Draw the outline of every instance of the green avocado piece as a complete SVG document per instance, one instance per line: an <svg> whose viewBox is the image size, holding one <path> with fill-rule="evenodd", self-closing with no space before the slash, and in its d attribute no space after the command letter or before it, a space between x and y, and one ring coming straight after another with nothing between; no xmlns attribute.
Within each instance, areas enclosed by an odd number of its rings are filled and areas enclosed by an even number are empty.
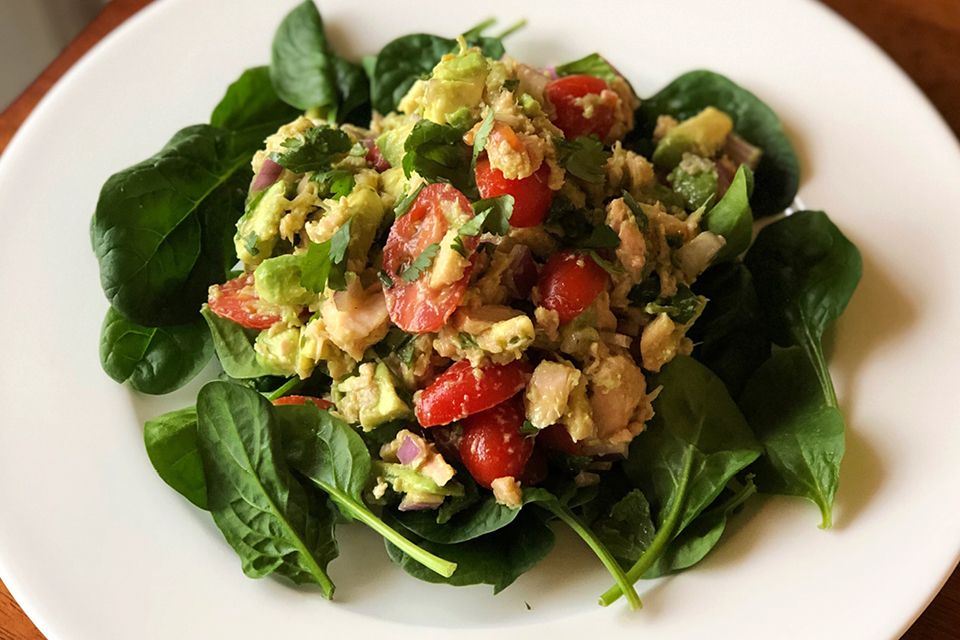
<svg viewBox="0 0 960 640"><path fill-rule="evenodd" d="M652 156L653 162L658 169L671 170L681 162L684 153L692 153L706 157L713 157L722 146L733 128L733 121L727 114L713 107L707 107L696 115L678 124L665 135L657 145Z"/></svg>
<svg viewBox="0 0 960 640"><path fill-rule="evenodd" d="M384 478L397 493L448 496L461 496L464 492L463 486L457 483L449 483L445 486L441 486L421 473L409 467L396 463L387 463L380 461L374 461L374 474Z"/></svg>
<svg viewBox="0 0 960 640"><path fill-rule="evenodd" d="M390 163L391 167L401 167L404 154L404 144L417 121L411 119L411 121L387 130L380 134L376 139L376 144L382 156Z"/></svg>
<svg viewBox="0 0 960 640"><path fill-rule="evenodd" d="M714 162L686 153L681 161L668 176L668 180L674 192L682 198L686 210L694 211L707 203L710 199L716 195L718 183L718 176Z"/></svg>
<svg viewBox="0 0 960 640"><path fill-rule="evenodd" d="M462 124L464 117L463 109L467 110L474 120L478 114L489 69L489 62L478 49L466 49L458 54L446 58L436 65L424 91L422 103L423 109L423 117L439 124Z"/></svg>
<svg viewBox="0 0 960 640"><path fill-rule="evenodd" d="M364 431L372 431L383 424L396 420L413 418L413 411L397 394L393 377L388 367L382 363L378 363L372 376L362 368L370 365L362 365L360 375L346 379L337 386L338 397L349 396L360 399L359 406L359 422Z"/></svg>
<svg viewBox="0 0 960 640"><path fill-rule="evenodd" d="M295 373L299 353L300 331L299 327L289 327L280 322L268 329L260 332L257 336L254 345L257 360L270 374L277 375L290 376Z"/></svg>
<svg viewBox="0 0 960 640"><path fill-rule="evenodd" d="M348 253L349 258L365 260L371 248L385 212L385 208L382 200L377 192L369 187L357 185L347 197L347 206L350 213L351 225L350 229L351 237Z"/></svg>
<svg viewBox="0 0 960 640"><path fill-rule="evenodd" d="M245 212L237 222L237 232L233 238L237 256L245 265L257 265L270 256L279 238L279 222L289 203L285 196L286 184L282 179L265 190L252 196L248 201Z"/></svg>
<svg viewBox="0 0 960 640"><path fill-rule="evenodd" d="M289 305L298 306L307 305L316 300L317 294L309 291L301 285L301 256L292 254L286 254L264 260L254 271L254 284L258 295L263 301L276 305Z"/></svg>

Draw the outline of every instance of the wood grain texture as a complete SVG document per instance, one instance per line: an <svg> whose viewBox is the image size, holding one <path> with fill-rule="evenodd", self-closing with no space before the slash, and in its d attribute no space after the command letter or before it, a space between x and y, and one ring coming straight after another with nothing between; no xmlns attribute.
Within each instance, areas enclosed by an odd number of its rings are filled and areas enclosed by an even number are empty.
<svg viewBox="0 0 960 640"><path fill-rule="evenodd" d="M955 133L960 135L960 0L823 0L827 4L858 27L885 50L911 77L933 102ZM96 18L13 104L0 114L0 152L35 105L65 71L91 47L114 28L147 4L150 0L112 0ZM904 640L936 640L960 637L960 569L952 576L936 599L904 636ZM43 635L35 628L0 581L0 640L44 640Z"/></svg>

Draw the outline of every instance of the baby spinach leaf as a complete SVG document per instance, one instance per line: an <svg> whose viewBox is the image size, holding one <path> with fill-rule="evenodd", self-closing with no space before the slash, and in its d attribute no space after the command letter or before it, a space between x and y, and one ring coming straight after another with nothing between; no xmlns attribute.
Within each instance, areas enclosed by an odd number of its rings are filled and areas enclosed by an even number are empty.
<svg viewBox="0 0 960 640"><path fill-rule="evenodd" d="M754 276L758 297L773 341L782 346L798 345L804 349L815 368L828 404L837 407L837 401L820 343L823 331L843 313L859 281L862 270L862 261L858 250L829 219L822 211L802 211L794 214L764 228L745 257L745 262Z"/></svg>
<svg viewBox="0 0 960 640"><path fill-rule="evenodd" d="M456 585L492 584L495 593L499 593L546 556L553 546L555 538L550 528L535 513L521 512L511 524L494 532L468 541L455 544L441 544L417 539L418 544L426 550L449 559L457 564L457 571L449 577L443 577L425 568L388 540L386 544L389 557L407 573L416 578L428 582Z"/></svg>
<svg viewBox="0 0 960 640"><path fill-rule="evenodd" d="M449 125L442 125L423 119L416 123L404 143L403 167L405 175L409 178L414 171L430 182L448 182L464 193L475 191L472 180L471 165L471 150L462 142L463 130Z"/></svg>
<svg viewBox="0 0 960 640"><path fill-rule="evenodd" d="M370 480L372 462L367 446L359 434L346 423L328 412L311 405L276 407L274 413L282 431L285 451L291 465L300 473L325 492L348 520L356 519L367 525L414 560L438 575L449 578L456 571L457 565L422 549L405 538L370 511L363 501L362 492Z"/></svg>
<svg viewBox="0 0 960 640"><path fill-rule="evenodd" d="M414 511L393 513L393 518L411 532L428 541L441 544L456 544L472 540L499 530L513 522L522 509L514 509L497 503L492 495L488 494L473 505L458 512L441 522L439 513L431 511ZM544 496L528 490L523 490L523 504L542 500Z"/></svg>
<svg viewBox="0 0 960 640"><path fill-rule="evenodd" d="M750 271L741 262L729 262L711 267L693 284L693 292L709 300L700 316L687 334L695 343L694 357L709 368L724 382L732 397L738 398L749 377L770 356L770 343L762 318L759 303Z"/></svg>
<svg viewBox="0 0 960 640"><path fill-rule="evenodd" d="M203 465L199 450L197 428L198 421L196 408L192 406L167 413L147 421L144 426L144 442L148 457L160 477L171 487L200 509L207 509L207 491Z"/></svg>
<svg viewBox="0 0 960 640"><path fill-rule="evenodd" d="M824 394L813 366L801 348L792 347L776 351L768 361L758 369L745 388L740 404L748 420L764 447L764 455L753 467L759 487L764 492L805 497L817 504L822 514L821 529L832 526L832 506L839 480L839 468L845 449L844 422L841 412Z"/></svg>
<svg viewBox="0 0 960 640"><path fill-rule="evenodd" d="M741 165L726 192L719 202L708 211L705 217L706 229L724 238L726 242L715 258L715 262L732 259L743 252L749 247L752 238L753 216L750 206L750 194L753 184L752 172L747 166Z"/></svg>
<svg viewBox="0 0 960 640"><path fill-rule="evenodd" d="M587 182L594 183L602 181L605 177L605 165L611 153L604 148L602 143L595 135L578 137L572 140L555 139L560 163L570 174Z"/></svg>
<svg viewBox="0 0 960 640"><path fill-rule="evenodd" d="M555 69L557 76L561 77L569 75L576 75L580 74L598 77L609 82L615 81L619 74L616 71L605 59L597 53L592 53L584 57L574 61L556 66Z"/></svg>
<svg viewBox="0 0 960 640"><path fill-rule="evenodd" d="M652 543L657 529L652 520L650 505L642 491L633 489L611 507L607 515L597 520L592 526L599 538L616 558L628 564L634 563Z"/></svg>
<svg viewBox="0 0 960 640"><path fill-rule="evenodd" d="M339 95L339 104L335 117L338 122L348 122L365 127L369 126L370 120L370 87L369 78L362 65L334 56L334 65Z"/></svg>
<svg viewBox="0 0 960 640"><path fill-rule="evenodd" d="M649 314L654 315L665 312L671 319L680 324L687 324L696 318L704 308L707 300L695 294L687 285L679 284L677 288L677 293L669 298L652 302L645 305L644 311Z"/></svg>
<svg viewBox="0 0 960 640"><path fill-rule="evenodd" d="M325 33L321 16L312 0L305 0L285 16L275 33L272 45L270 75L276 92L285 102L302 110L314 108L329 110L337 107L339 96L335 63Z"/></svg>
<svg viewBox="0 0 960 640"><path fill-rule="evenodd" d="M276 572L298 583L313 583L319 585L325 597L331 598L335 587L324 569L338 554L334 531L335 516L329 505L315 501L295 479L284 458L279 431L272 414L270 403L255 391L225 382L210 382L200 390L197 402L199 446L206 476L208 507L219 529L241 558L244 571L249 577L261 577Z"/></svg>
<svg viewBox="0 0 960 640"><path fill-rule="evenodd" d="M145 393L161 395L178 389L196 376L213 355L213 345L206 325L199 320L189 324L160 327L145 327L129 321L111 307L107 313L101 330L100 357L103 370L119 383L128 381L135 390Z"/></svg>
<svg viewBox="0 0 960 640"><path fill-rule="evenodd" d="M799 163L795 152L776 114L755 95L723 76L707 70L698 70L683 74L650 98L643 100L637 112L637 131L648 136L652 133L658 115L668 114L682 120L693 116L710 105L725 112L733 119L735 131L746 140L762 149L763 153L756 171L756 187L751 198L752 212L761 217L782 211L793 201L799 185Z"/></svg>
<svg viewBox="0 0 960 640"><path fill-rule="evenodd" d="M715 505L705 511L680 532L657 560L643 576L646 580L689 568L702 560L718 543L724 531L729 517L747 501L757 490L751 478L741 486L727 499L720 497Z"/></svg>
<svg viewBox="0 0 960 640"><path fill-rule="evenodd" d="M371 76L371 94L373 108L383 115L395 110L400 101L419 78L428 77L443 55L457 51L458 47L456 40L428 34L410 34L398 38L387 44L376 57ZM475 38L467 38L468 44L478 46L486 57L498 59L505 55L501 39L480 36Z"/></svg>
<svg viewBox="0 0 960 640"><path fill-rule="evenodd" d="M264 139L273 133L282 125L297 117L298 111L280 99L273 90L268 67L262 66L248 69L234 82L228 88L225 95L212 112L210 120L211 125L234 132L240 146L252 149L256 149L262 146Z"/></svg>
<svg viewBox="0 0 960 640"><path fill-rule="evenodd" d="M271 374L259 361L253 346L256 332L242 327L238 324L218 316L205 305L201 308L201 313L209 328L215 350L221 365L225 373L232 378L241 379L258 378Z"/></svg>
<svg viewBox="0 0 960 640"><path fill-rule="evenodd" d="M295 173L304 173L310 171L318 171L328 169L330 165L344 158L353 146L347 134L342 130L325 125L320 125L307 130L302 137L294 137L284 140L280 145L286 150L270 154L271 159L285 168Z"/></svg>
<svg viewBox="0 0 960 640"><path fill-rule="evenodd" d="M111 305L121 314L136 323L151 326L188 323L195 319L196 310L205 299L209 283L223 281L229 265L235 258L232 247L233 225L243 210L246 188L250 180L249 158L253 150L237 144L232 133L209 125L197 125L180 130L158 154L110 177L102 187L92 225L92 238L100 269L101 283Z"/></svg>

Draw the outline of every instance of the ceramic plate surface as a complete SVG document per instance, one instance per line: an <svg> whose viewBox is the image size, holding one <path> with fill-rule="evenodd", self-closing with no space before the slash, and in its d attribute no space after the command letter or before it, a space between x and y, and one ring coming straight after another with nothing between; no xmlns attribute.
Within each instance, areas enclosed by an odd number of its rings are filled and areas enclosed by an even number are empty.
<svg viewBox="0 0 960 640"><path fill-rule="evenodd" d="M817 3L793 0L733 1L563 3L514 1L385 3L322 1L327 28L341 52L354 55L376 51L393 37L416 30L451 35L493 14L507 24L526 16L530 25L508 41L508 50L520 59L548 65L600 50L647 96L686 69L706 67L725 73L763 97L780 114L802 157L801 197L811 208L824 208L864 254L864 279L832 338L832 369L850 429L833 531L820 531L816 507L796 499L761 499L735 518L719 548L697 568L674 578L641 584L646 608L638 613L595 605L610 579L583 547L564 534L548 559L496 598L484 587L454 588L417 582L389 564L378 538L358 526L341 530L342 556L330 566L338 589L335 603L273 579L250 581L210 520L164 485L148 463L140 436L143 419L193 402L198 384L163 399L139 397L101 373L97 354L100 323L106 308L88 238L88 223L101 185L110 174L155 152L181 126L205 121L228 84L246 67L267 63L273 30L293 2L168 0L152 5L103 41L68 74L37 108L0 160L0 299L5 303L0 319L0 576L50 640L209 638L253 639L330 637L338 632L363 637L418 638L529 638L535 624L541 637L756 638L896 638L924 608L954 566L960 551L960 421L956 414L960 320L960 150L954 137L910 81L865 39Z"/></svg>

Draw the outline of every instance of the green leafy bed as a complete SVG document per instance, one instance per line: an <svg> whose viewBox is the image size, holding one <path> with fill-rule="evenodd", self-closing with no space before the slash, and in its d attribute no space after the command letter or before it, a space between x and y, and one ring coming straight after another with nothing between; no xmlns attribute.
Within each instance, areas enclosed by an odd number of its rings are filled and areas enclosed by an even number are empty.
<svg viewBox="0 0 960 640"><path fill-rule="evenodd" d="M579 488L566 477L523 491L523 507L510 510L466 480L464 493L435 511L405 512L368 506L365 498L375 462L371 455L401 424L361 435L333 413L311 406L274 406L269 402L300 383L262 375L247 331L208 312L198 315L210 284L224 282L235 262L232 239L251 178L249 158L275 130L307 108L338 122L368 123L371 111L390 112L412 84L458 45L454 39L424 34L403 35L360 64L340 57L331 49L315 6L308 0L288 14L275 35L270 66L248 69L229 88L207 123L179 130L157 154L111 177L102 188L90 232L110 308L103 324L100 359L108 375L144 393L167 394L197 375L216 351L225 374L202 388L195 406L159 416L144 425L146 452L164 481L210 515L252 578L277 573L297 583L315 583L328 599L335 591L326 567L338 554L336 533L356 520L384 536L387 557L416 578L455 585L488 584L498 593L550 553L555 522L572 527L607 567L617 584L600 597L607 605L623 593L638 607L633 582L685 570L702 560L718 542L730 517L758 492L806 497L820 508L823 527L830 527L844 444L844 425L822 347L822 335L845 309L861 275L860 254L822 211L801 211L765 226L751 245L751 220L738 213L775 214L793 202L799 179L798 159L775 114L753 94L714 72L694 70L642 102L628 147L649 151L656 118L664 113L683 119L712 104L732 116L737 134L764 150L754 181L741 169L725 197L706 217L707 228L729 239L727 253L697 281L693 292L710 300L691 332L696 347L692 357L679 356L648 383L660 388L653 419L596 486ZM452 158L443 138L426 123L407 140L409 169L455 183L477 157ZM584 139L561 150L568 170L590 181L590 141ZM464 34L492 58L504 54L502 39L484 36L485 24ZM558 69L604 75L611 68L594 55ZM336 246L313 258L334 270L338 261ZM285 160L308 166L316 158L292 148ZM583 248L606 246L601 228L584 238ZM479 226L501 217L491 203ZM576 468L576 458L551 462Z"/></svg>

